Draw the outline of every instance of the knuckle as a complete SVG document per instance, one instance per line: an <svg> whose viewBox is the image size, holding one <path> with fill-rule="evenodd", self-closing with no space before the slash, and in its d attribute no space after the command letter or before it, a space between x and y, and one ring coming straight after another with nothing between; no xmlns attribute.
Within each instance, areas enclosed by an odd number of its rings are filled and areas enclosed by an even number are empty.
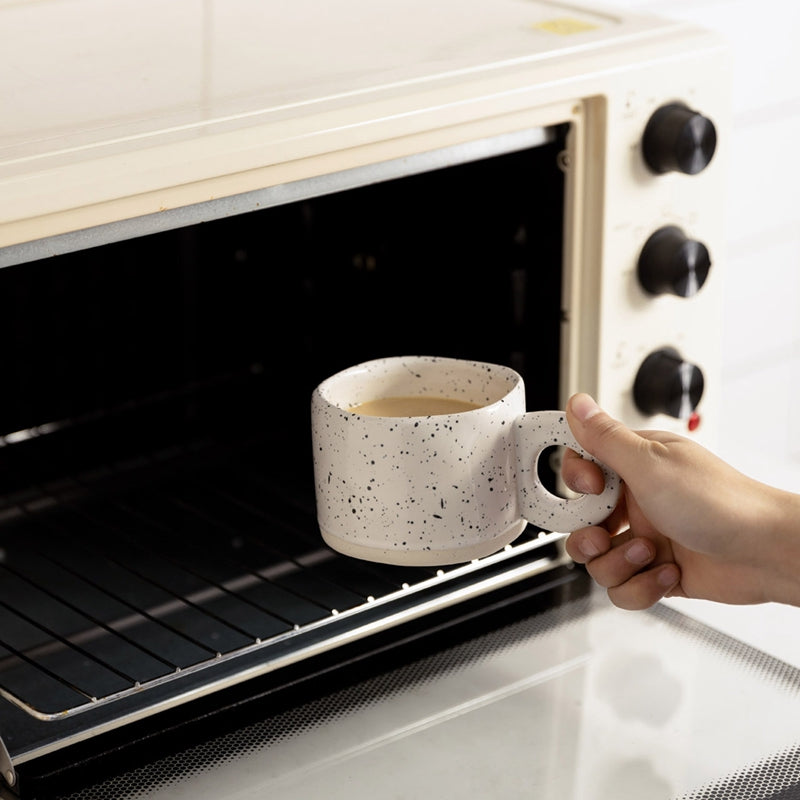
<svg viewBox="0 0 800 800"><path fill-rule="evenodd" d="M585 563L586 558L581 551L580 544L577 536L573 533L568 536L565 542L565 548L567 553L572 560L578 563Z"/></svg>
<svg viewBox="0 0 800 800"><path fill-rule="evenodd" d="M648 570L634 575L630 579L615 586L609 587L607 591L609 598L614 605L625 610L642 610L652 607L664 596L665 588L659 584L652 570Z"/></svg>

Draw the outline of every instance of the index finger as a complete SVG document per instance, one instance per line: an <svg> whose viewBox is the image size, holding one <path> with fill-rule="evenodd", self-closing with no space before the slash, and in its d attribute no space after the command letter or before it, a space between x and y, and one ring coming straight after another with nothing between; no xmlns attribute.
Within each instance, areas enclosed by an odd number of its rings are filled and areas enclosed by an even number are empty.
<svg viewBox="0 0 800 800"><path fill-rule="evenodd" d="M605 489L605 481L602 471L598 465L593 462L583 458L571 449L567 449L564 453L561 468L561 476L565 483L571 490L583 494L599 494Z"/></svg>

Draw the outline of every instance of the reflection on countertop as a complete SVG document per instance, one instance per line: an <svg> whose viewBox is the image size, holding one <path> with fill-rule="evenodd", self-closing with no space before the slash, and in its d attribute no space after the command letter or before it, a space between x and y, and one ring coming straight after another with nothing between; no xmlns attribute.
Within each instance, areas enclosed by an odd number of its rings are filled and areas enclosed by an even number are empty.
<svg viewBox="0 0 800 800"><path fill-rule="evenodd" d="M661 604L646 612L625 612L612 607L601 590L588 596L511 623L336 692L150 765L136 775L134 796L177 800L207 796L242 800L320 797L356 800L360 798L481 797L594 800L648 800L729 798L733 779L739 796L760 797L760 786L800 785L798 718L800 714L800 671ZM126 797L119 782L93 788L92 800Z"/></svg>

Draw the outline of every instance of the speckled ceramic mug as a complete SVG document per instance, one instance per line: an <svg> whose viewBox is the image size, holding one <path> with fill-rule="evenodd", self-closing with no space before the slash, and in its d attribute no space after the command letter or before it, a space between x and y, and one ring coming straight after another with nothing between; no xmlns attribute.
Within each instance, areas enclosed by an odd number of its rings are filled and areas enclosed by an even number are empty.
<svg viewBox="0 0 800 800"><path fill-rule="evenodd" d="M603 521L614 508L619 492L619 477L601 464L607 484L603 494L564 499L551 494L538 479L538 458L546 448L561 444L585 455L570 432L563 411L526 412L524 385L520 374L505 366L439 357L415 356L387 358L355 365L323 381L312 394L312 438L318 522L324 540L338 552L371 561L419 566L458 563L490 555L515 539L529 522L548 531L566 532ZM373 416L360 413L358 407L381 398L444 397L471 404L471 411L415 416Z"/></svg>

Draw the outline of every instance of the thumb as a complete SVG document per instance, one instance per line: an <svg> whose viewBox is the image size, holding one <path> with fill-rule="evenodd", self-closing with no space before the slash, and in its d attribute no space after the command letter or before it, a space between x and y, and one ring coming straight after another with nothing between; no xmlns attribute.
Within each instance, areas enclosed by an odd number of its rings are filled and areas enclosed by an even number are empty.
<svg viewBox="0 0 800 800"><path fill-rule="evenodd" d="M627 476L634 475L641 461L647 442L639 435L603 411L589 394L578 393L570 398L567 405L567 421L572 432L579 444L589 453L615 471L627 482Z"/></svg>

